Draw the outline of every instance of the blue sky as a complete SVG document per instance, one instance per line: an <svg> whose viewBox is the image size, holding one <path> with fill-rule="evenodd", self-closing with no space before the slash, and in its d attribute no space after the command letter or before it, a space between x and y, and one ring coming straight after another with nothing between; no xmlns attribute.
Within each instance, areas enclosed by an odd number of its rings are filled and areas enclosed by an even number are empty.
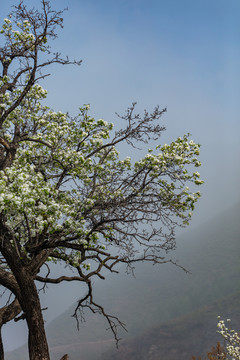
<svg viewBox="0 0 240 360"><path fill-rule="evenodd" d="M194 140L202 144L201 153L202 168L199 170L205 183L201 190L203 195L196 210L192 226L196 226L215 214L240 200L239 180L240 174L239 158L240 152L240 103L239 99L240 91L240 0L76 0L51 0L52 7L59 9L67 7L70 9L64 14L64 29L59 31L59 37L53 44L54 50L84 61L80 67L70 67L54 66L48 70L53 74L41 84L49 91L48 104L54 109L76 114L78 107L85 103L90 103L92 112L95 116L120 125L115 112L122 114L132 102L137 101L137 111L150 110L156 105L169 108L162 119L167 128L161 139L163 143L174 140L178 136L190 132ZM17 2L12 0L1 0L0 11L3 19L10 10L10 6ZM27 0L26 4L39 6L40 0ZM127 156L126 149L119 149ZM130 154L134 158L139 154Z"/></svg>

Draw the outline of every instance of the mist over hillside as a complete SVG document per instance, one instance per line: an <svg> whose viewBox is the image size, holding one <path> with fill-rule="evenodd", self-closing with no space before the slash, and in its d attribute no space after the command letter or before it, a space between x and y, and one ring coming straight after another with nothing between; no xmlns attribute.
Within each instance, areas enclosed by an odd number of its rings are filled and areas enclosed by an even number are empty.
<svg viewBox="0 0 240 360"><path fill-rule="evenodd" d="M120 330L121 339L119 350L116 350L114 341L111 332L106 330L107 324L101 316L85 313L86 322L80 323L80 331L76 330L76 321L71 316L74 311L75 304L66 312L52 321L47 330L53 360L58 359L65 353L69 354L71 360L116 359L145 359L146 355L150 359L174 360L183 359L175 354L200 355L209 351L209 345L215 345L217 316L231 317L237 329L239 322L240 306L239 302L240 276L240 264L239 260L240 248L240 224L239 220L240 203L198 228L187 232L178 238L178 250L172 255L178 259L180 264L188 269L191 273L187 274L179 268L170 264L157 266L151 266L147 264L137 264L134 277L124 273L107 277L106 281L98 281L95 285L95 293L98 302L104 305L107 312L118 317L127 325L128 333ZM7 360L19 360L28 357L22 348L7 355Z"/></svg>
<svg viewBox="0 0 240 360"><path fill-rule="evenodd" d="M152 360L191 360L193 355L200 356L205 359L206 354L217 342L222 340L216 332L217 315L222 314L227 318L233 318L231 325L238 330L240 321L240 291L235 293L222 299L218 299L210 304L202 306L198 310L176 318L164 324L149 329L139 336L124 340L118 352L113 348L102 355L101 360L143 360L147 359Z"/></svg>

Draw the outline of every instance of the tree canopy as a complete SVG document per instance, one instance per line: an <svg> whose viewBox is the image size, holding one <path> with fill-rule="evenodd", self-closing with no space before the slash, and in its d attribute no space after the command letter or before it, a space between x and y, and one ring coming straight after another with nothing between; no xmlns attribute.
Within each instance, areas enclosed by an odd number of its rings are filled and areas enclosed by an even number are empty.
<svg viewBox="0 0 240 360"><path fill-rule="evenodd" d="M10 320L22 311L29 329L29 359L49 359L49 355L42 316L37 284L48 283L57 284L64 281L78 281L87 285L86 297L79 300L75 315L85 307L104 314L117 340L117 324L123 325L118 319L106 313L103 306L94 302L91 279L95 276L104 279L103 269L115 272L117 263L124 263L129 267L137 261L149 261L155 264L171 261L167 256L168 251L175 248L175 227L188 224L200 192L195 190L195 186L203 183L197 169L201 164L198 158L200 145L191 140L189 134L179 137L170 144L161 144L159 139L165 129L160 119L167 109L161 110L158 106L151 112L145 111L142 116L136 113L134 103L122 116L118 116L122 123L121 129L113 132L113 123L91 117L89 104L81 106L77 116L53 110L43 104L48 92L39 84L48 74L44 69L54 63L80 65L81 61L71 61L57 53L52 53L49 42L57 36L56 29L63 26L62 11L58 12L51 9L49 2L41 0L42 9L27 9L22 0L4 20L1 32L0 61L1 65L0 86L0 284L11 292L15 299L12 304L16 311L11 313ZM157 143L154 148L146 150L146 155L134 162L130 157L121 158L118 148L125 143L130 152L143 144L144 148L149 141ZM73 269L73 276L66 273L57 278L51 277L50 262L62 262ZM48 269L46 276L38 274L44 265ZM193 183L193 190L188 187Z"/></svg>

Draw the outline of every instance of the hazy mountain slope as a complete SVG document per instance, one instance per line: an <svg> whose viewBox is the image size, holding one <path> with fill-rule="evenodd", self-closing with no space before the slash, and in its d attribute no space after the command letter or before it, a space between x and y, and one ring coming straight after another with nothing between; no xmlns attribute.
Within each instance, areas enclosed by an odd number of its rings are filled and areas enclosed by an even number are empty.
<svg viewBox="0 0 240 360"><path fill-rule="evenodd" d="M150 266L145 264L140 264L136 269L136 279L126 274L110 276L104 281L96 282L95 291L99 302L105 305L106 312L119 316L127 325L129 332L121 335L125 340L142 334L171 320L197 310L203 306L208 305L232 294L240 289L240 263L239 259L240 249L240 224L239 220L240 203L197 229L190 231L178 238L178 250L172 255L178 258L180 263L191 271L192 275L187 275L180 269L171 265ZM100 316L86 314L87 323L80 324L80 332L76 331L75 320L70 316L73 312L73 306L70 310L54 320L47 328L51 347L53 360L59 359L59 355L68 352L72 360L85 360L98 359L102 352L113 346L112 333L104 331L107 325ZM26 358L20 350L8 356L8 360L18 360ZM215 332L215 316L213 332Z"/></svg>
<svg viewBox="0 0 240 360"><path fill-rule="evenodd" d="M232 324L235 329L239 329L240 317L240 290L239 292L205 306L194 312L170 321L158 327L154 327L140 336L133 339L123 341L118 351L114 349L103 354L101 360L146 360L191 360L193 355L200 356L204 356L209 349L222 339L220 335L216 333L217 316L222 313L228 318L232 318Z"/></svg>

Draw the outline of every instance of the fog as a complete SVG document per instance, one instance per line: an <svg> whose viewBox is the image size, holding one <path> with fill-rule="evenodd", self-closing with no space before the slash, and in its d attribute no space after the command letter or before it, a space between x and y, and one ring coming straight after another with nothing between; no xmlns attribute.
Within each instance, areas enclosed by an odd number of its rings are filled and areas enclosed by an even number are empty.
<svg viewBox="0 0 240 360"><path fill-rule="evenodd" d="M51 0L52 7L58 9L69 7L64 16L64 29L59 31L59 37L53 44L53 49L73 59L83 59L81 67L70 67L54 66L48 71L53 74L41 83L50 92L46 103L55 110L67 111L75 115L82 104L91 104L91 110L93 115L121 126L115 112L122 114L132 102L137 102L137 112L142 112L145 108L150 111L157 105L168 110L161 120L167 128L160 140L165 143L190 132L195 141L201 143L201 177L205 182L201 189L202 197L197 205L190 228L197 226L240 200L239 180L240 172L239 162L240 146L240 124L239 120L240 106L239 98L240 92L240 47L239 38L240 28L239 17L240 5L239 1L207 0L196 1L188 0L123 0L119 1L105 0ZM15 2L11 0L1 0L0 7L2 18L6 16ZM56 294L61 300L53 316L65 310L70 305L63 292L61 296ZM32 0L25 3L38 5L40 0ZM14 339L7 342L8 348L16 344ZM75 289L64 293L74 292L74 297L78 295ZM49 298L54 299L54 290ZM120 149L127 156L126 149ZM131 154L133 158L139 154Z"/></svg>

